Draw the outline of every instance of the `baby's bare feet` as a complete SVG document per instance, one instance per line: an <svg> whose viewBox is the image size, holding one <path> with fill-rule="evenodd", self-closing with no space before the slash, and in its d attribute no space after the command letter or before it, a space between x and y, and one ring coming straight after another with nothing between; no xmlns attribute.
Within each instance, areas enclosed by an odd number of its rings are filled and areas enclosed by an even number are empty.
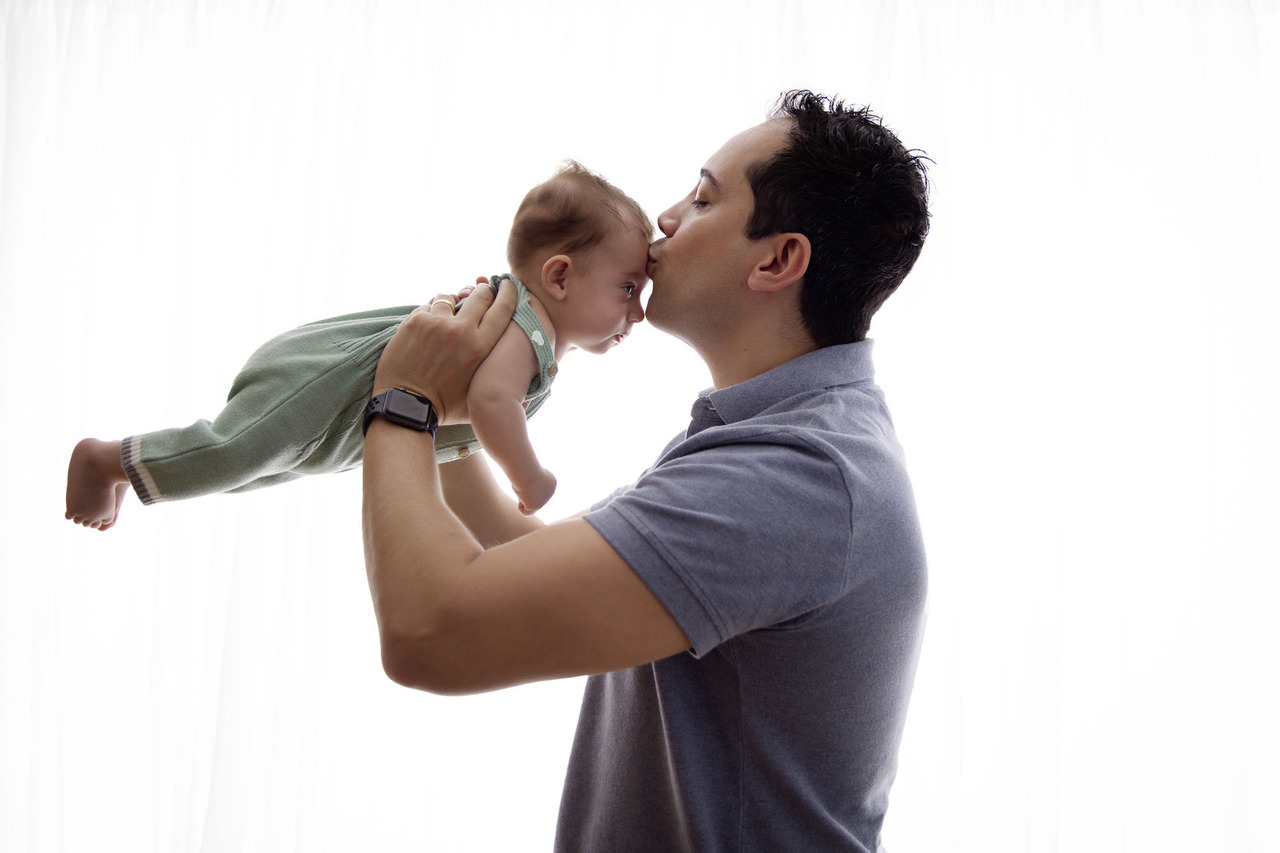
<svg viewBox="0 0 1280 853"><path fill-rule="evenodd" d="M128 479L120 462L120 442L86 438L78 443L72 453L68 471L66 497L66 518L84 526L99 530L107 530L116 522L120 508L129 487Z"/></svg>

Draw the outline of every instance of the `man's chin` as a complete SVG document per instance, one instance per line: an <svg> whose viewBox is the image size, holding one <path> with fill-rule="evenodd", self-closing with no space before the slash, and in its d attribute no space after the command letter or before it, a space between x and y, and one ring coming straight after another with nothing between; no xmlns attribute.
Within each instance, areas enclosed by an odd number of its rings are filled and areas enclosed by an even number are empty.
<svg viewBox="0 0 1280 853"><path fill-rule="evenodd" d="M659 328L666 332L665 322L666 316L665 305L662 300L656 299L652 295L645 307L645 324Z"/></svg>

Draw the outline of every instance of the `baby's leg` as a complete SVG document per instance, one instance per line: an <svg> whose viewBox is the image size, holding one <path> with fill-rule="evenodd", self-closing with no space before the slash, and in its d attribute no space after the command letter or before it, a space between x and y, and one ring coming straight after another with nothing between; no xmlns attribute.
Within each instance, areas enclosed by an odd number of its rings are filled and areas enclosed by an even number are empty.
<svg viewBox="0 0 1280 853"><path fill-rule="evenodd" d="M120 461L120 442L86 438L79 442L73 450L68 471L66 495L66 518L84 526L99 530L107 530L116 522L121 505L130 485Z"/></svg>

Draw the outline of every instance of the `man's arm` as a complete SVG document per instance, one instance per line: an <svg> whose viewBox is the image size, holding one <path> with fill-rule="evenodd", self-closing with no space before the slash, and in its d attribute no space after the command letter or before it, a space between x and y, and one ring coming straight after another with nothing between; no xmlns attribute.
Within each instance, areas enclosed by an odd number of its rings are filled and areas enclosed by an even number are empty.
<svg viewBox="0 0 1280 853"><path fill-rule="evenodd" d="M609 544L583 519L557 523L486 551L444 503L430 437L376 420L367 436L364 466L364 521L366 565L380 631L384 668L396 682L440 693L476 692L537 680L621 669L678 653L690 645L667 611Z"/></svg>
<svg viewBox="0 0 1280 853"><path fill-rule="evenodd" d="M581 518L551 525L486 551L445 502L431 438L375 418L366 437L364 460L364 528L366 567L381 639L384 668L398 683L442 693L477 692L530 681L620 669L679 653L690 645L680 629L654 595L597 531ZM491 316L484 313L490 298L469 299L455 318L445 305L410 316L388 346L380 362L374 388L406 387L442 406L446 420L464 406L465 388L473 372L502 331L493 327L510 319L510 285L505 283Z"/></svg>

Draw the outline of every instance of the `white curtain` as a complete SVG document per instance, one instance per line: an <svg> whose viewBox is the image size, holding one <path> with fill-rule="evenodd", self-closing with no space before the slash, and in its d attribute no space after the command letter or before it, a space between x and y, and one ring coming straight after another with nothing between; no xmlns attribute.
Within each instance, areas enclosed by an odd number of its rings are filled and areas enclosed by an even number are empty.
<svg viewBox="0 0 1280 853"><path fill-rule="evenodd" d="M251 494L142 508L131 496L115 529L97 534L62 520L66 459L77 438L120 436L212 416L244 357L278 330L345 311L416 302L501 268L507 226L521 194L570 156L606 174L656 214L689 190L704 159L790 87L807 87L868 104L933 160L934 228L919 266L874 322L877 364L912 465L931 563L930 623L884 838L892 851L1271 850L1280 834L1277 494L1277 277L1278 5L1264 0L777 2L520 3L0 0L0 851L534 851L548 848L581 686L575 679L457 700L404 691L382 676L360 551L358 474L319 478ZM570 356L552 403L531 425L537 447L562 484L547 516L569 514L633 477L682 424L707 372L685 347L646 327L609 357Z"/></svg>

